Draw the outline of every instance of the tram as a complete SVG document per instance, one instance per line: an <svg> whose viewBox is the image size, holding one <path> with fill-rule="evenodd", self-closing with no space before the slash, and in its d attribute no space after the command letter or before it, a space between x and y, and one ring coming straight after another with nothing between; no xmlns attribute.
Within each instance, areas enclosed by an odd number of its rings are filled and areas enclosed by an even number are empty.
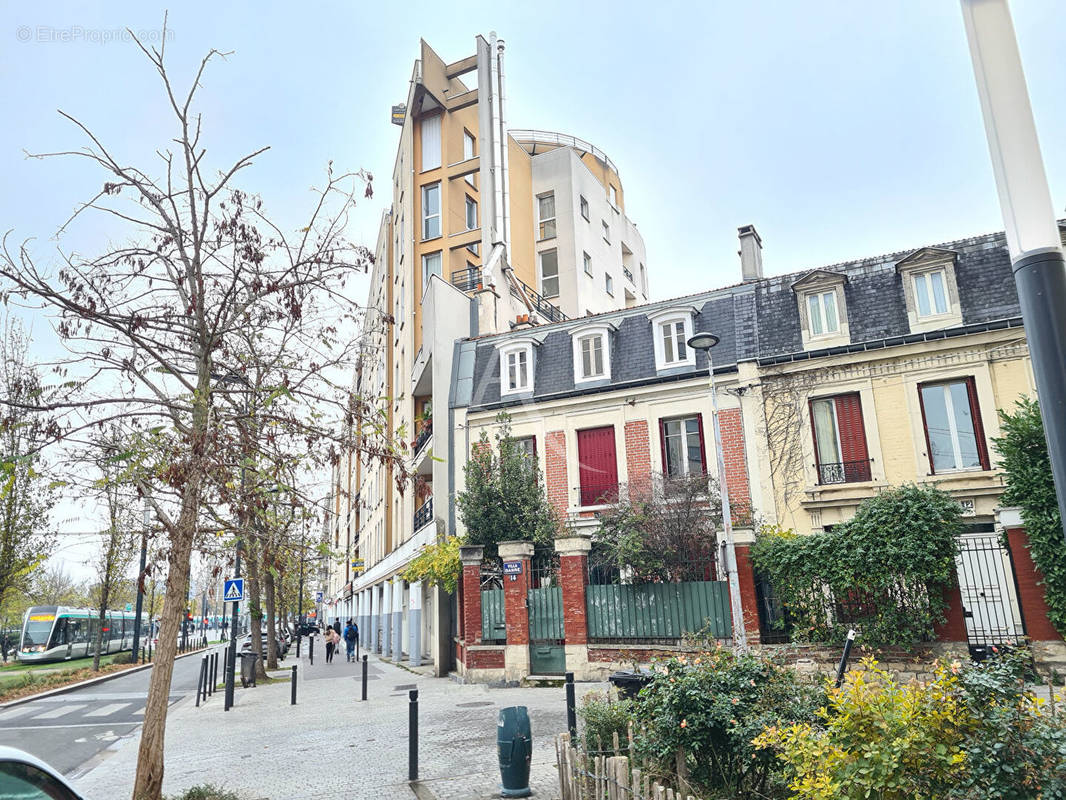
<svg viewBox="0 0 1066 800"><path fill-rule="evenodd" d="M101 621L98 610L52 606L34 606L26 612L17 654L18 660L29 663L63 661L92 655ZM120 611L107 611L104 616L101 655L133 650L134 623L136 618L135 613ZM141 632L142 642L149 637L147 615L142 614Z"/></svg>

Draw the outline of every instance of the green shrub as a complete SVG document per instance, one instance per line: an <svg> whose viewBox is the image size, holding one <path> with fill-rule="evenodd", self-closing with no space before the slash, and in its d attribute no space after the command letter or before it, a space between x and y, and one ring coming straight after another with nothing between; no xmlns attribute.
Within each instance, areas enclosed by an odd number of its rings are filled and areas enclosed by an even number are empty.
<svg viewBox="0 0 1066 800"><path fill-rule="evenodd" d="M756 736L768 727L813 721L826 696L820 687L800 682L795 672L772 660L751 654L734 654L731 650L720 648L693 658L678 657L657 665L655 679L641 691L634 710L639 727L635 737L636 756L650 760L653 770L664 775L684 774L693 794L703 797L769 796L780 787L781 766L771 750L752 744Z"/></svg>
<svg viewBox="0 0 1066 800"><path fill-rule="evenodd" d="M829 532L803 536L774 529L761 529L751 553L757 570L770 581L788 613L795 639L823 643L842 643L849 627L857 627L866 646L911 648L932 637L934 626L944 620L945 605L942 588L955 582L956 535L961 531L961 507L947 493L935 488L906 485L864 500L852 519Z"/></svg>
<svg viewBox="0 0 1066 800"><path fill-rule="evenodd" d="M205 784L192 787L177 795L170 796L165 800L243 800L238 793L234 792L217 787L211 784Z"/></svg>
<svg viewBox="0 0 1066 800"><path fill-rule="evenodd" d="M634 719L634 703L630 700L612 700L605 693L591 692L584 697L578 713L582 721L580 733L586 752L591 753L608 750L613 747L613 736L617 734L622 747L627 747L629 722Z"/></svg>

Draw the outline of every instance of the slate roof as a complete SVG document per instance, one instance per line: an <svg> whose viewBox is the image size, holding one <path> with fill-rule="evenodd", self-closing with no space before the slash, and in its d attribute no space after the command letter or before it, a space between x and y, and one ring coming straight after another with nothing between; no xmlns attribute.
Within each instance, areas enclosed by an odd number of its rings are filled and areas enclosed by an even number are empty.
<svg viewBox="0 0 1066 800"><path fill-rule="evenodd" d="M707 330L721 337L713 352L716 372L733 370L739 361L776 359L802 353L799 312L792 284L813 270L809 269L691 295L530 329L466 340L460 346L474 349L474 378L469 397L457 398L457 404L475 407L496 407L529 402L529 397L500 399L498 343L532 333L544 339L536 351L533 400L638 384L692 377L692 368L682 374L656 375L651 325L647 314L673 306L690 305L698 308L693 330ZM844 290L852 346L910 335L902 281L896 265L918 248L819 268L846 276ZM1012 327L1018 323L1020 311L1004 234L1000 232L934 245L939 249L957 252L955 270L964 327L1009 320ZM570 331L593 320L609 321L617 327L611 336L611 378L605 386L574 388ZM706 370L706 359L698 353L695 371Z"/></svg>

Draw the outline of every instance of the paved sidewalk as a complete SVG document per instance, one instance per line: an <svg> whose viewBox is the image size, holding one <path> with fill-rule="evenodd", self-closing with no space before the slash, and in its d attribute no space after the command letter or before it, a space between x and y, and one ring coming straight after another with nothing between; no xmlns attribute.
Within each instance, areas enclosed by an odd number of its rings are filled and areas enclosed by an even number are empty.
<svg viewBox="0 0 1066 800"><path fill-rule="evenodd" d="M177 793L197 784L212 783L236 791L248 800L387 798L416 798L407 781L408 689L419 689L420 784L417 796L422 800L474 800L499 796L499 774L495 742L498 708L525 704L529 709L534 739L531 782L535 798L557 798L559 793L555 766L554 735L566 729L564 689L560 688L496 689L417 674L370 656L367 704L360 702L359 666L339 658L329 665L317 655L313 667L304 658L299 661L298 706L291 706L289 681L237 691L235 708L224 713L221 691L197 709L191 697L172 707L167 719L165 794ZM139 733L116 744L115 751L74 782L89 800L128 797L135 771ZM588 691L605 689L607 684L578 684L578 701ZM291 667L292 657L281 663Z"/></svg>

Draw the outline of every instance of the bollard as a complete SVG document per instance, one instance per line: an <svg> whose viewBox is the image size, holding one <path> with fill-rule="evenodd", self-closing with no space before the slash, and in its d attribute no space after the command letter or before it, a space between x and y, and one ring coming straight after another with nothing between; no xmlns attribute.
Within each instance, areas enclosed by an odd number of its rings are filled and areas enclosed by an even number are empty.
<svg viewBox="0 0 1066 800"><path fill-rule="evenodd" d="M856 634L855 629L849 629L841 659L839 663L835 683L836 688L840 688L846 670L849 657Z"/></svg>
<svg viewBox="0 0 1066 800"><path fill-rule="evenodd" d="M314 659L314 636L309 637L309 645L308 647L310 664L313 665Z"/></svg>
<svg viewBox="0 0 1066 800"><path fill-rule="evenodd" d="M362 701L367 701L367 690L368 674L367 657L364 653L362 657Z"/></svg>
<svg viewBox="0 0 1066 800"><path fill-rule="evenodd" d="M297 666L295 663L291 669L291 705L297 705Z"/></svg>
<svg viewBox="0 0 1066 800"><path fill-rule="evenodd" d="M298 633L297 639L296 658L300 658L301 651L301 647L302 635Z"/></svg>
<svg viewBox="0 0 1066 800"><path fill-rule="evenodd" d="M196 691L196 697L195 706L199 708L201 701L201 697L203 686L205 679L205 671L206 663L202 661L198 679L198 683Z"/></svg>
<svg viewBox="0 0 1066 800"><path fill-rule="evenodd" d="M413 782L418 780L418 689L409 690L409 771L408 779Z"/></svg>
<svg viewBox="0 0 1066 800"><path fill-rule="evenodd" d="M210 669L211 674L210 687L210 694L213 695L217 682L217 659L218 653L216 651L211 654Z"/></svg>
<svg viewBox="0 0 1066 800"><path fill-rule="evenodd" d="M205 703L208 696L208 681L210 672L208 656L204 655L201 660L201 668L203 673L202 690L202 698Z"/></svg>
<svg viewBox="0 0 1066 800"><path fill-rule="evenodd" d="M567 713L567 724L569 733L572 741L577 741L576 705L575 698L575 694L574 673L567 671L565 675L566 705Z"/></svg>

